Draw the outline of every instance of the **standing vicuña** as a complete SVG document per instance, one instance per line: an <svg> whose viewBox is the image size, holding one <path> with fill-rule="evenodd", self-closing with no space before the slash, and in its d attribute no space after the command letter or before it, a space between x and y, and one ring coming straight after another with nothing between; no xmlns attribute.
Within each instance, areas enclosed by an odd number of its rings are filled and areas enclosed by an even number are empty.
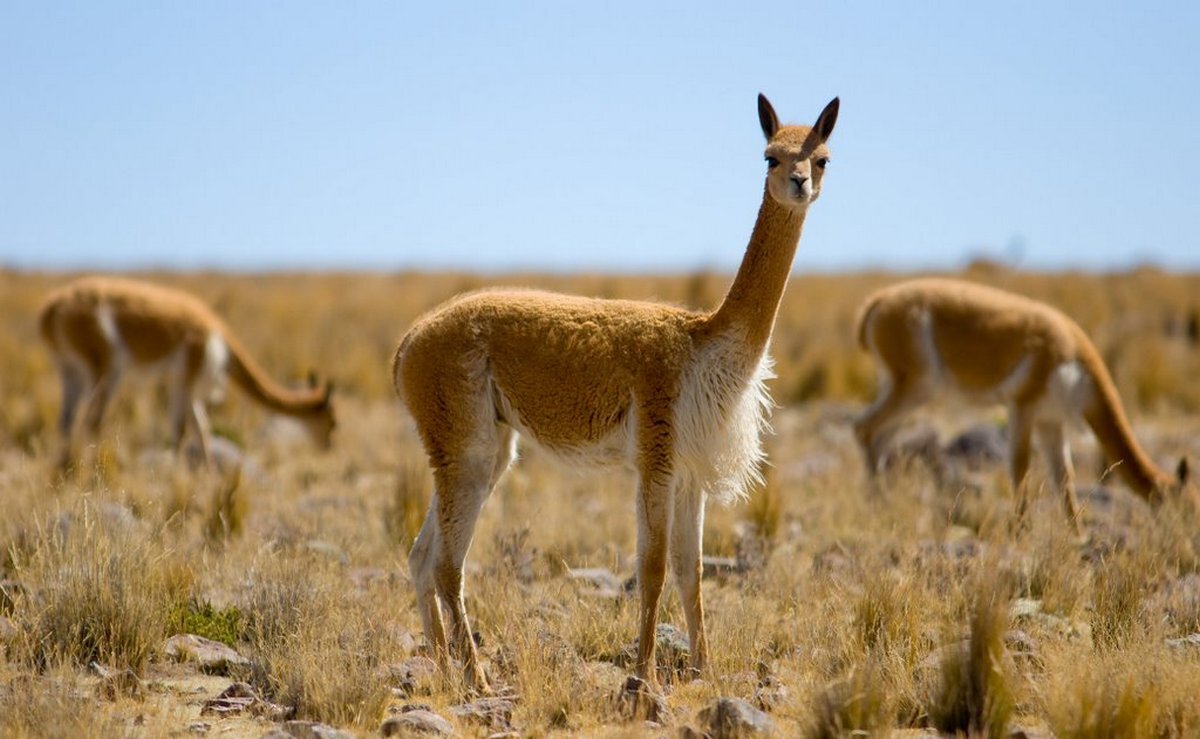
<svg viewBox="0 0 1200 739"><path fill-rule="evenodd" d="M1182 460L1175 479L1156 466L1135 439L1113 383L1093 343L1073 320L1046 304L1000 290L957 280L928 278L909 281L880 290L865 300L858 324L859 343L874 356L882 375L880 395L854 424L870 474L876 473L881 445L905 414L941 393L953 393L979 404L1006 404L1009 410L1010 472L1020 520L1027 505L1026 477L1032 437L1036 436L1052 482L1062 491L1067 516L1078 533L1079 524L1072 465L1064 425L1081 418L1090 426L1110 463L1135 492L1154 503L1185 486L1188 465Z"/></svg>
<svg viewBox="0 0 1200 739"><path fill-rule="evenodd" d="M484 291L456 298L418 320L403 339L394 359L394 385L414 417L435 477L434 497L409 559L427 639L440 657L446 657L448 644L438 601L449 611L453 647L464 660L468 682L486 690L463 604L462 571L481 506L514 456L517 433L574 462L627 466L637 473L638 574L641 596L637 673L653 685L656 614L669 551L687 619L693 666L701 669L708 658L700 587L703 508L707 494L726 502L745 494L763 458L759 437L770 402L762 381L771 374L767 346L809 204L817 199L829 155L825 144L835 125L839 100L830 101L813 126L781 126L768 100L759 95L759 118L765 136L768 171L761 207L743 262L724 302L716 311L700 313L657 303L593 299L532 291Z"/></svg>
<svg viewBox="0 0 1200 739"><path fill-rule="evenodd" d="M223 395L228 375L256 401L272 410L302 420L316 444L327 449L335 423L330 399L331 385L291 391L276 384L254 363L225 323L200 300L182 291L130 279L89 276L51 292L40 313L40 331L52 353L62 381L63 399L59 425L62 441L60 467L73 460L78 410L84 408L82 424L93 439L98 435L109 400L126 370L159 370L168 376L172 439L180 450L188 427L194 432L205 462L209 462L208 425L204 399Z"/></svg>

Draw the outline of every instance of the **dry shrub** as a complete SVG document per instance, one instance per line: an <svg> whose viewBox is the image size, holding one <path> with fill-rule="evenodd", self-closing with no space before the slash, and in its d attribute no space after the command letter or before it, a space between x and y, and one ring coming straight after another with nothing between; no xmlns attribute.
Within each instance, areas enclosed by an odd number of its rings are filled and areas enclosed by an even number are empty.
<svg viewBox="0 0 1200 739"><path fill-rule="evenodd" d="M209 507L204 518L204 533L206 541L216 544L223 543L242 532L248 507L246 496L241 492L242 472L241 468L237 467L227 474L223 474L214 489Z"/></svg>
<svg viewBox="0 0 1200 739"><path fill-rule="evenodd" d="M89 696L77 689L70 673L65 673L37 676L22 675L0 682L0 735L6 739L58 739L62 737L105 736L125 736L129 730L115 717L99 715Z"/></svg>
<svg viewBox="0 0 1200 739"><path fill-rule="evenodd" d="M1200 733L1200 706L1195 699L1200 680L1200 665L1167 653L1161 645L1145 645L1136 652L1108 653L1089 660L1067 660L1054 671L1046 689L1045 699L1048 722L1056 735L1065 739L1137 739L1153 737L1192 737Z"/></svg>
<svg viewBox="0 0 1200 739"><path fill-rule="evenodd" d="M164 638L179 604L187 601L195 576L186 561L145 537L124 530L118 539L102 531L92 521L85 521L67 536L50 535L42 540L28 562L18 565L17 576L23 581L37 584L36 597L23 598L15 612L16 620L23 626L16 652L27 662L42 668L63 663L83 666L95 660L113 667L141 672Z"/></svg>
<svg viewBox="0 0 1200 739"><path fill-rule="evenodd" d="M427 465L423 460L406 459L399 465L392 501L385 512L385 527L392 540L406 550L413 544L422 526L430 503L432 486L431 476Z"/></svg>
<svg viewBox="0 0 1200 739"><path fill-rule="evenodd" d="M984 595L976 597L970 613L970 632L966 644L950 646L942 660L939 683L926 709L934 727L944 732L974 736L1004 737L1014 708L1014 702L1005 660L1004 634L1006 627L1006 611L1004 605Z"/></svg>
<svg viewBox="0 0 1200 739"><path fill-rule="evenodd" d="M812 702L810 723L805 735L811 739L835 739L848 736L864 736L881 734L893 725L893 710L890 697L893 689L878 666L869 661L864 669L853 672L849 677L833 682L817 693Z"/></svg>
<svg viewBox="0 0 1200 739"><path fill-rule="evenodd" d="M1097 567L1093 592L1093 608L1092 625L1093 635L1098 646L1111 649L1120 647L1141 631L1144 624L1143 611L1147 579L1155 570L1144 558L1135 556L1127 552L1121 552L1105 559Z"/></svg>
<svg viewBox="0 0 1200 739"><path fill-rule="evenodd" d="M247 623L246 631L255 663L253 680L262 692L277 703L293 708L297 717L336 725L375 726L382 718L391 695L384 673L387 662L398 651L389 633L374 627L366 608L345 608L346 594L339 592L336 570L327 562L309 557L266 560L254 573L244 612Z"/></svg>
<svg viewBox="0 0 1200 739"><path fill-rule="evenodd" d="M764 483L751 492L745 507L746 515L752 525L757 536L768 542L776 537L782 518L783 499L776 469L768 464L763 466Z"/></svg>

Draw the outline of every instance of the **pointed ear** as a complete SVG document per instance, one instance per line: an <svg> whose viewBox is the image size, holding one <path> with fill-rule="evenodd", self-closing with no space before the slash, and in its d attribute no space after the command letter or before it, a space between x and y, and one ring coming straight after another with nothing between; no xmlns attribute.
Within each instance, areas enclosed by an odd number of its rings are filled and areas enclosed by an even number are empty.
<svg viewBox="0 0 1200 739"><path fill-rule="evenodd" d="M1188 484L1190 476L1190 467L1187 456L1181 457L1176 470L1177 483L1182 487L1186 486Z"/></svg>
<svg viewBox="0 0 1200 739"><path fill-rule="evenodd" d="M307 376L307 384L310 389L314 389L318 387L319 383L319 379L317 374L315 370L310 369Z"/></svg>
<svg viewBox="0 0 1200 739"><path fill-rule="evenodd" d="M764 135L768 141L774 136L780 126L778 118L773 107L769 101L761 92L758 96L758 113L761 127Z"/></svg>
<svg viewBox="0 0 1200 739"><path fill-rule="evenodd" d="M813 127L822 142L827 141L833 130L837 120L840 104L840 99L836 97L827 104L827 106L822 111Z"/></svg>

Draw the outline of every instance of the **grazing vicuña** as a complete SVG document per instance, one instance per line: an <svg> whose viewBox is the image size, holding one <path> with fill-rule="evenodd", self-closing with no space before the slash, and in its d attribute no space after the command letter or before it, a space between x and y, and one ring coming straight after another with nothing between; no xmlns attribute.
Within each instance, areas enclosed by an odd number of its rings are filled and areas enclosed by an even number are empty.
<svg viewBox="0 0 1200 739"><path fill-rule="evenodd" d="M274 382L253 361L225 323L207 305L189 293L141 281L109 277L87 277L60 288L48 295L40 314L40 332L51 351L62 380L62 406L58 424L63 443L58 464L66 466L73 460L78 412L83 407L83 428L93 439L98 435L108 403L124 374L130 370L157 370L168 375L172 440L180 450L188 427L194 433L206 463L209 458L209 429L204 400L223 396L228 375L253 399L273 411L300 419L317 445L328 448L335 423L331 402L331 384L290 391Z"/></svg>
<svg viewBox="0 0 1200 739"><path fill-rule="evenodd" d="M1093 343L1075 322L1051 306L997 289L958 280L930 278L904 282L875 292L864 301L858 325L859 344L873 355L882 375L878 398L854 423L870 474L876 473L882 446L904 415L941 394L954 394L980 404L1005 404L1009 410L1010 472L1020 519L1027 505L1026 479L1032 439L1036 437L1053 482L1062 493L1065 510L1072 525L1079 531L1079 513L1074 490L1074 475L1064 425L1082 418L1093 431L1110 462L1133 491L1154 503L1185 486L1188 466L1182 461L1174 478L1157 467L1135 439L1112 380Z"/></svg>

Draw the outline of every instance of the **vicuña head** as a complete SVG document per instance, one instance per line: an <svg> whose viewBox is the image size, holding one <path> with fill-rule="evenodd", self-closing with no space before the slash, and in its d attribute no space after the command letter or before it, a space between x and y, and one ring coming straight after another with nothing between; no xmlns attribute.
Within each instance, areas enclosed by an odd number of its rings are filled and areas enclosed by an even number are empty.
<svg viewBox="0 0 1200 739"><path fill-rule="evenodd" d="M60 288L47 297L40 314L41 333L52 354L62 381L63 399L58 425L62 440L59 465L64 468L74 460L80 409L84 433L97 438L108 403L122 378L130 369L155 369L165 374L168 380L172 441L181 451L188 429L194 434L204 460L209 461L209 426L204 401L222 398L229 377L254 400L273 411L300 420L318 447L329 448L335 425L331 383L320 383L313 377L307 389L291 390L278 385L258 367L225 323L200 300L182 291L136 280L110 277L86 277Z"/></svg>
<svg viewBox="0 0 1200 739"><path fill-rule="evenodd" d="M481 506L513 458L518 435L575 464L627 466L638 474L637 517L641 607L637 672L653 684L656 613L669 559L675 571L687 620L694 668L703 668L708 657L700 589L702 520L707 495L726 501L742 496L757 478L763 455L759 438L770 402L763 384L771 369L766 350L808 206L818 196L828 157L826 142L836 123L838 100L827 105L813 127L781 126L767 99L759 97L760 122L767 139L768 173L762 203L741 267L722 305L713 312L693 312L657 303L593 299L527 290L490 290L459 296L417 320L400 343L393 364L395 387L414 418L434 474L435 489L429 512L408 558L427 639L444 663L451 647L462 658L470 684L486 689L463 603L462 570ZM443 622L443 608L451 621L449 640Z"/></svg>
<svg viewBox="0 0 1200 739"><path fill-rule="evenodd" d="M882 377L879 396L855 423L855 431L864 452L869 474L876 473L881 448L906 414L939 395L953 394L978 403L1006 405L1009 411L1010 471L1020 519L1024 514L1028 497L1026 479L1032 443L1036 442L1049 469L1049 480L1062 494L1067 517L1078 533L1080 525L1073 470L1065 425L1081 419L1091 428L1113 469L1135 493L1154 503L1185 491L1195 500L1195 491L1190 489L1186 459L1181 461L1173 477L1158 467L1136 440L1111 378L1093 343L1076 323L1053 307L1015 294L963 281L931 278L908 281L877 291L864 302L858 326L859 343L874 356Z"/></svg>

